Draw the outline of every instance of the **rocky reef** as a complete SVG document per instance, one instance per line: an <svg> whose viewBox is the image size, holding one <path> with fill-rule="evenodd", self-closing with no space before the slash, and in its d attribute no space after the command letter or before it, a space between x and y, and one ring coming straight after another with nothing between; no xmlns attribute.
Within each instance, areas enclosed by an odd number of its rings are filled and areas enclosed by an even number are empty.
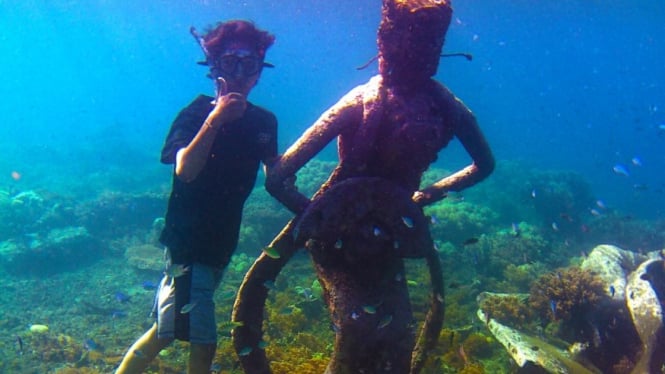
<svg viewBox="0 0 665 374"><path fill-rule="evenodd" d="M550 373L659 373L665 363L665 346L663 322L663 304L665 293L665 263L661 251L640 254L609 245L601 245L594 248L579 266L556 270L541 277L533 285L527 302L534 313L530 321L523 318L507 318L506 313L520 296L516 295L483 293L479 297L478 316L520 367L538 367Z"/></svg>

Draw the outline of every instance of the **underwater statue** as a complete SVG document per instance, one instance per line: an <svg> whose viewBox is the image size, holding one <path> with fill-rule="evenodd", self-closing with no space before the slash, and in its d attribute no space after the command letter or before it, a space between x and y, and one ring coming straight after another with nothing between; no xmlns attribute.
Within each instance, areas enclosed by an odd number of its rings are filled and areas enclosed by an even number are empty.
<svg viewBox="0 0 665 374"><path fill-rule="evenodd" d="M336 335L334 349L326 373L416 373L422 368L427 351L436 343L443 321L444 291L441 266L422 207L443 199L449 191L460 191L486 178L495 167L492 153L471 111L445 87L434 79L452 12L449 2L440 0L384 0L378 38L380 74L352 90L323 114L269 170L266 185L270 193L296 214L249 270L238 293L232 317L237 326L233 332L234 344L246 373L271 373L261 342L264 306L270 284L297 249L304 247L311 256ZM407 288L404 258L424 258L427 262L432 284L430 308L420 335L416 338L415 325ZM295 188L295 173L336 137L338 141L339 164L311 200ZM472 159L470 165L420 191L421 177L453 137L458 138Z"/></svg>

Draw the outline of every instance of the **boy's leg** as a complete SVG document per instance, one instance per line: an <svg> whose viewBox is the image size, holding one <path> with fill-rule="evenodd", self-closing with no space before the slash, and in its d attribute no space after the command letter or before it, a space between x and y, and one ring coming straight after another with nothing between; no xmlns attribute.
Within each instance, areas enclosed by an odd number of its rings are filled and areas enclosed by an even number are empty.
<svg viewBox="0 0 665 374"><path fill-rule="evenodd" d="M172 342L172 339L164 338L161 339L157 337L157 326L155 323L150 329L129 348L115 374L138 374L143 373L145 369L148 365L161 350Z"/></svg>
<svg viewBox="0 0 665 374"><path fill-rule="evenodd" d="M216 348L216 344L200 344L192 343L190 346L190 350L188 366L188 374L209 374L213 359L215 354Z"/></svg>

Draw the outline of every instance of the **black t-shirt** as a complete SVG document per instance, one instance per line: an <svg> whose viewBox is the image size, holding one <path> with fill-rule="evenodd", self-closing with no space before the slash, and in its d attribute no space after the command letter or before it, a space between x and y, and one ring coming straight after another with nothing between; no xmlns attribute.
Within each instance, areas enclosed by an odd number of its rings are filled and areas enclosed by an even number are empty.
<svg viewBox="0 0 665 374"><path fill-rule="evenodd" d="M174 263L189 263L194 261L213 266L226 266L237 244L243 207L254 186L260 162L265 162L277 155L277 121L273 113L249 103L242 118L226 125L217 134L204 168L193 181L186 183L173 175L173 184L166 215L166 223L159 240L169 248ZM161 162L175 165L176 153L191 142L212 109L212 97L201 95L179 113L172 125L162 150Z"/></svg>

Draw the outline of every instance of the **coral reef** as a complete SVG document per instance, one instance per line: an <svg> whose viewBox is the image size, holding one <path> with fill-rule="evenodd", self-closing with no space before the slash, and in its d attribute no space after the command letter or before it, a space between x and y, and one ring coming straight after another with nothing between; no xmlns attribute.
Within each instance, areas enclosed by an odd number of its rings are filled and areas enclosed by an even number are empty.
<svg viewBox="0 0 665 374"><path fill-rule="evenodd" d="M102 242L90 235L86 228L80 226L76 227L55 228L49 231L44 235L35 234L30 236L28 241L19 242L15 241L3 242L0 246L0 251L4 254L0 258L0 264L10 273L23 276L30 275L45 275L74 269L82 265L89 264L97 260L105 254L106 248Z"/></svg>
<svg viewBox="0 0 665 374"><path fill-rule="evenodd" d="M497 213L484 206L471 203L466 201L455 203L448 202L444 199L443 201L432 205L425 208L425 214L431 216L435 223L431 225L431 232L433 238L452 242L459 245L469 238L477 237L486 232L488 227L495 225L498 217Z"/></svg>
<svg viewBox="0 0 665 374"><path fill-rule="evenodd" d="M591 272L575 267L554 270L540 277L532 286L529 298L529 304L544 322L561 320L565 323L574 325L585 324L584 320L591 311L603 300L607 298L604 284L598 276Z"/></svg>
<svg viewBox="0 0 665 374"><path fill-rule="evenodd" d="M518 327L522 327L529 322L533 316L532 311L527 303L527 296L523 296L512 294L497 295L489 293L485 293L479 296L479 307L485 314L488 319L495 319L500 323Z"/></svg>
<svg viewBox="0 0 665 374"><path fill-rule="evenodd" d="M492 178L462 196L455 193L433 207L431 226L444 266L446 293L446 321L434 353L429 358L422 373L515 372L515 364L495 340L487 340L485 319L473 321L477 295L485 290L505 292L528 292L534 286L530 301L539 300L523 325L528 335L565 345L577 341L582 355L609 373L629 373L637 364L642 345L632 326L629 312L608 313L608 285L599 291L593 275L568 275L577 269L551 270L563 266L593 257L584 253L598 242L619 243L640 259L640 253L661 248L665 240L665 221L644 221L634 214L608 209L597 216L589 214L588 192L562 191L578 187L577 176L531 170L515 163L500 163ZM147 317L155 292L141 283L157 282L162 266L162 249L154 247L166 203L166 192L152 194L108 192L95 196L109 186L91 186L92 194L63 197L41 190L0 190L0 262L7 262L12 253L45 247L46 242L87 237L100 243L90 262L78 263L79 252L68 257L71 267L48 266L61 270L43 278L49 269L37 267L40 277L26 277L6 266L0 267L4 282L0 303L11 306L0 311L0 373L111 373L130 343L154 321ZM323 373L329 359L334 335L308 256L298 253L273 284L266 284L270 291L264 340L275 373ZM258 185L246 207L240 243L215 296L219 341L215 362L224 374L240 374L239 363L229 337L234 324L229 321L237 287L254 258L291 215L280 208ZM405 272L415 319L422 322L429 302L429 278L422 260L407 260ZM176 343L159 355L146 372L151 373L184 373L188 345ZM329 174L333 162L313 162L302 171L298 184L313 191ZM492 319L514 325L525 318L515 303L486 302ZM564 301L556 301L556 322L551 313L550 297L559 295L582 302L577 310ZM106 348L102 352L85 350L82 343L91 336ZM442 168L426 172L423 184L431 183L447 173ZM50 328L43 336L31 335L28 326L44 323ZM147 258L154 259L155 271L136 271L136 266ZM119 290L132 297L130 302L120 303L113 296ZM584 304L584 292L567 294L588 287L594 294ZM600 346L594 347L594 325L599 332ZM616 298L626 294L612 282ZM560 232L553 231L551 218L559 222ZM568 289L559 287L559 278L573 286ZM538 340L529 340L524 349L531 350ZM467 239L476 237L477 244L461 245ZM583 327L572 334L575 320ZM136 253L123 257L133 246ZM24 342L22 355L17 338ZM469 363L460 355L461 346ZM315 300L308 301L309 290ZM579 227L586 223L585 233Z"/></svg>

